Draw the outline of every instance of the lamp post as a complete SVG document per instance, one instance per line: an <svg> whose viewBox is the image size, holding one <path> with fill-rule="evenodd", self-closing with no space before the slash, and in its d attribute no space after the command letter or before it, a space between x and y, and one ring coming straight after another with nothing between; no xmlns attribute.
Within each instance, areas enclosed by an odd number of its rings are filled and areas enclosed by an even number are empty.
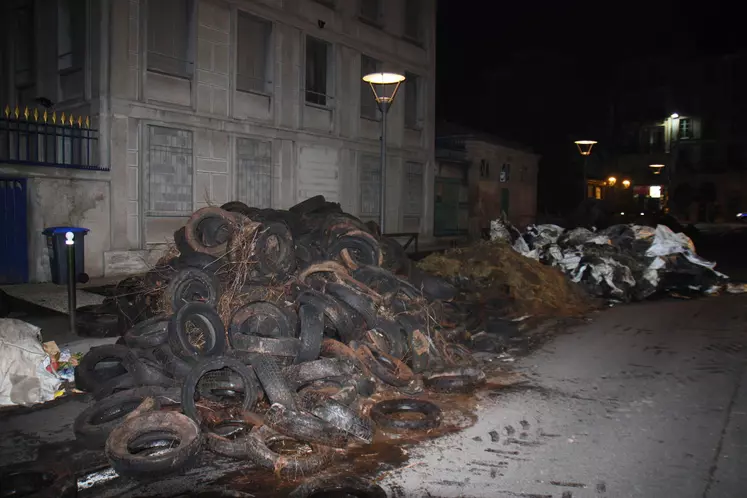
<svg viewBox="0 0 747 498"><path fill-rule="evenodd" d="M574 142L577 146L579 153L584 157L583 166L583 197L584 201L588 196L587 175L587 169L588 157L590 156L593 146L598 142L593 140L578 140Z"/></svg>
<svg viewBox="0 0 747 498"><path fill-rule="evenodd" d="M386 184L386 123L387 113L394 100L400 85L405 79L405 76L397 73L383 72L369 73L362 78L364 82L369 83L378 107L382 114L381 121L381 144L380 177L381 181L380 190L380 233L385 234Z"/></svg>

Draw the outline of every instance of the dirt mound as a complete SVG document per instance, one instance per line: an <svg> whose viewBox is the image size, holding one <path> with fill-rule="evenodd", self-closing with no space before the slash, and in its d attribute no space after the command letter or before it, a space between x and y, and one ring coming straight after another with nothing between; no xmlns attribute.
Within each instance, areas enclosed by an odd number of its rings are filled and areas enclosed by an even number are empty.
<svg viewBox="0 0 747 498"><path fill-rule="evenodd" d="M445 278L456 285L466 293L468 300L487 304L493 307L498 307L504 316L514 318L526 315L539 316L568 317L580 316L595 308L597 304L580 286L572 282L559 270L521 255L504 241L480 242L464 248L451 249L443 253L433 253L417 264L422 270Z"/></svg>

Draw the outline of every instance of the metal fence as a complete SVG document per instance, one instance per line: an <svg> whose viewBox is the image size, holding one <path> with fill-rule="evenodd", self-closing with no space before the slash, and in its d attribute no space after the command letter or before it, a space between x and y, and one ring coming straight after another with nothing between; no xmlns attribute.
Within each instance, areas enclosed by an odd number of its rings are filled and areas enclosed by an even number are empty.
<svg viewBox="0 0 747 498"><path fill-rule="evenodd" d="M98 130L91 128L90 118L71 114L42 111L26 108L22 111L17 107L13 110L6 106L0 120L0 162L28 165L104 171L108 171L109 167L99 165L98 148Z"/></svg>

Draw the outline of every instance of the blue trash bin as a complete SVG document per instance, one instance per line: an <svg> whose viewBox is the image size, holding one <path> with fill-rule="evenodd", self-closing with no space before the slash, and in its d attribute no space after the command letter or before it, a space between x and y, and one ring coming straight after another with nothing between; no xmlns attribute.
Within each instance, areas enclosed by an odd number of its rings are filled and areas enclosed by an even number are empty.
<svg viewBox="0 0 747 498"><path fill-rule="evenodd" d="M53 283L63 285L68 284L68 263L66 239L66 233L71 232L74 234L75 256L75 265L76 281L83 283L88 282L88 276L85 272L84 245L85 236L90 230L86 228L60 226L62 227L51 227L45 228L42 233L46 236L49 253L51 274Z"/></svg>

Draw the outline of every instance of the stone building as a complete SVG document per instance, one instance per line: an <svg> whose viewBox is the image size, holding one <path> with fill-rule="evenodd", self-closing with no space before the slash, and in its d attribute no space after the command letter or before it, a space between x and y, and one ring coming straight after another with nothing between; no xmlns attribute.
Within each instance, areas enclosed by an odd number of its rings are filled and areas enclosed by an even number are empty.
<svg viewBox="0 0 747 498"><path fill-rule="evenodd" d="M285 208L319 193L364 219L378 219L380 183L379 158L380 121L370 90L360 76L378 70L402 72L407 78L388 116L387 232L417 231L424 240L433 234L433 212L435 48L435 0L6 0L0 4L4 18L14 20L2 41L0 93L10 112L0 117L0 180L25 192L26 215L1 219L27 234L26 262L30 282L49 279L46 243L40 231L46 226L73 224L91 229L86 239L86 270L91 276L110 275L145 269L194 209L237 199L258 207Z"/></svg>

